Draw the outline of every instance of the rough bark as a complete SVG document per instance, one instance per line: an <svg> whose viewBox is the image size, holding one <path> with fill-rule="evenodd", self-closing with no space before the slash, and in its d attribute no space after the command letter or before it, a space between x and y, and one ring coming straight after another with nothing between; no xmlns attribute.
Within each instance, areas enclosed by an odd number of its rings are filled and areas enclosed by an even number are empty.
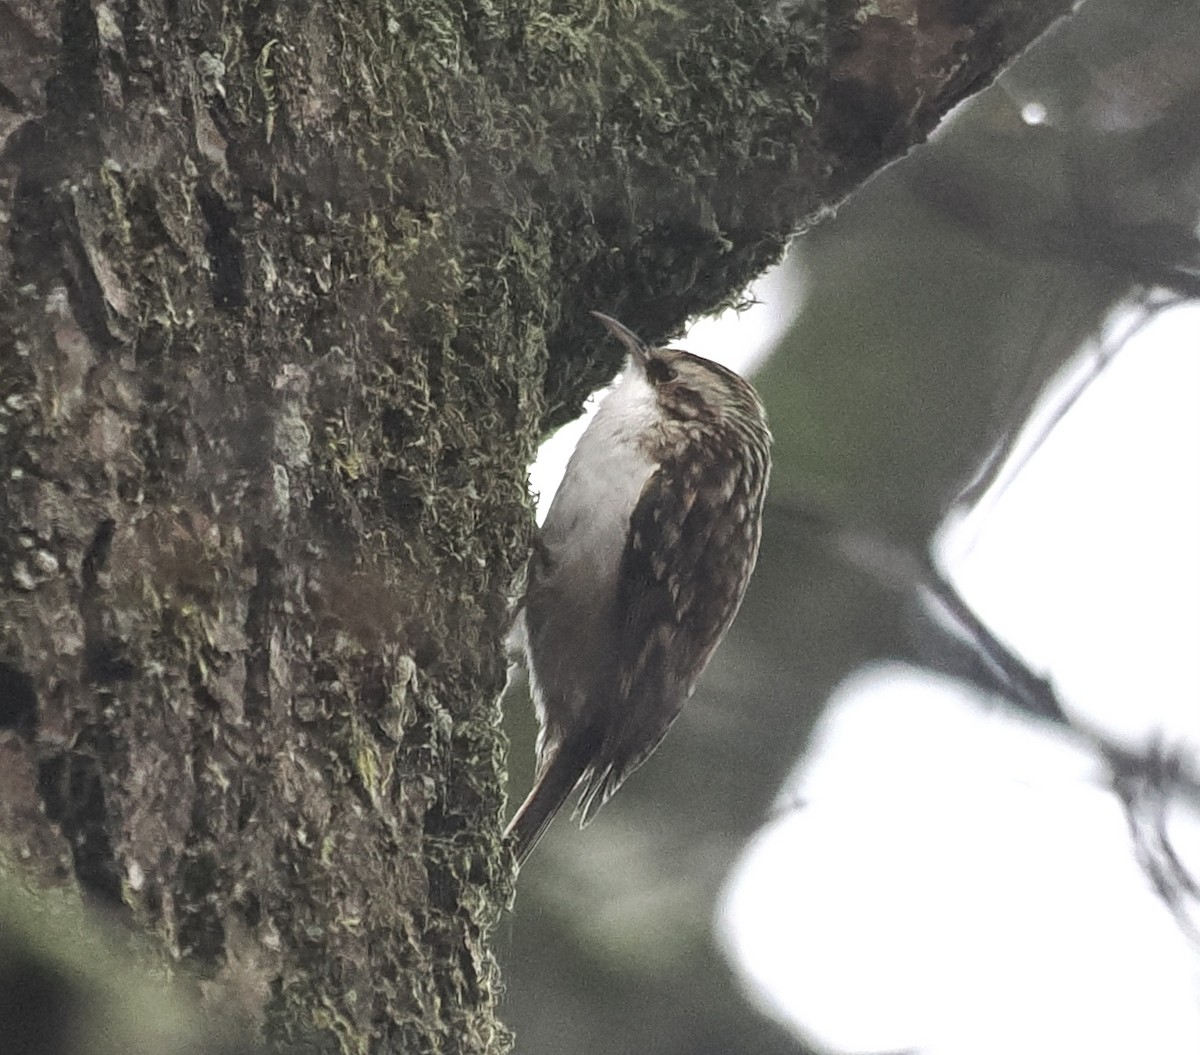
<svg viewBox="0 0 1200 1055"><path fill-rule="evenodd" d="M498 839L504 745L497 726L506 596L530 539L525 467L544 428L565 420L617 363L585 318L598 305L655 338L736 295L799 228L929 131L1068 6L1063 0L975 5L894 0L867 5L594 3L584 10L532 4L203 3L190 0L0 0L0 712L5 798L3 839L27 873L110 908L151 937L164 960L208 981L203 992L296 1051L501 1051L489 931L511 893L510 862Z"/></svg>

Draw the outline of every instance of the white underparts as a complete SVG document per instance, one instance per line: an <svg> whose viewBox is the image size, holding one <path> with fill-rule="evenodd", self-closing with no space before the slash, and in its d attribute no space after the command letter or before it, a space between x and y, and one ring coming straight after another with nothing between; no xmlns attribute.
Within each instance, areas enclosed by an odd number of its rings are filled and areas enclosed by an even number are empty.
<svg viewBox="0 0 1200 1055"><path fill-rule="evenodd" d="M530 584L524 622L531 686L544 733L538 749L554 745L562 728L574 724L587 707L601 705L580 673L604 669L604 653L614 648L610 619L615 601L617 578L628 534L631 516L646 483L657 467L643 446L648 435L652 435L659 415L656 392L637 368L630 368L604 402L578 443L543 525L540 544L545 557L543 578Z"/></svg>

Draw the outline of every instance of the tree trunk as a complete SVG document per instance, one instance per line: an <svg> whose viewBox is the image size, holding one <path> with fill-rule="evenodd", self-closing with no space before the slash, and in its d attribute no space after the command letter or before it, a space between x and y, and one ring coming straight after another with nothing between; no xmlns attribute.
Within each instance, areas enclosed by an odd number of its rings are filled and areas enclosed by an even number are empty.
<svg viewBox="0 0 1200 1055"><path fill-rule="evenodd" d="M585 13L529 4L290 4L156 0L0 0L0 784L5 860L21 859L21 881L76 891L150 935L163 960L207 981L203 993L293 1051L503 1051L489 932L511 894L511 861L499 841L504 751L497 710L507 596L531 539L525 470L543 430L568 418L618 364L586 313L602 307L654 339L736 295L798 228L916 141L1069 6L1064 0L978 5L905 2L749 5L592 4Z"/></svg>

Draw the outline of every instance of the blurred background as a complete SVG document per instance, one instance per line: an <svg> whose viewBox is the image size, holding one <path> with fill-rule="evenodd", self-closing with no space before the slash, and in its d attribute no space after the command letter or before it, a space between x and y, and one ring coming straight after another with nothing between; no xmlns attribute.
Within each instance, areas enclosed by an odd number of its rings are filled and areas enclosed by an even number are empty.
<svg viewBox="0 0 1200 1055"><path fill-rule="evenodd" d="M507 985L504 1014L522 1055L777 1053L1200 1052L1200 831L1193 774L1200 734L1200 3L1091 0L919 149L867 184L830 220L797 238L789 258L748 292L748 311L698 323L679 345L750 372L770 411L777 447L761 558L742 613L667 741L583 833L562 816L525 868L500 941ZM505 701L514 803L532 782L534 720L521 679ZM1023 693L946 604L948 590L1022 662L1032 688ZM547 502L581 424L551 439L532 480Z"/></svg>

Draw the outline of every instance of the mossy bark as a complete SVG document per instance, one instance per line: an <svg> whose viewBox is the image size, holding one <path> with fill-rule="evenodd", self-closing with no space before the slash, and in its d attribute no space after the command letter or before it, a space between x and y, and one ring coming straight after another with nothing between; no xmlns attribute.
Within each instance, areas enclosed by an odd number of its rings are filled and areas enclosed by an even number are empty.
<svg viewBox="0 0 1200 1055"><path fill-rule="evenodd" d="M293 3L186 0L0 0L0 691L10 799L31 805L3 813L9 856L113 909L154 938L163 955L292 1051L502 1051L489 931L511 893L510 862L499 840L504 746L497 715L507 594L531 538L524 470L544 429L565 420L618 364L585 313L600 306L656 339L693 313L731 301L801 227L914 142L1068 6L1061 0L979 5L916 2L801 4L601 2L587 4Z"/></svg>

